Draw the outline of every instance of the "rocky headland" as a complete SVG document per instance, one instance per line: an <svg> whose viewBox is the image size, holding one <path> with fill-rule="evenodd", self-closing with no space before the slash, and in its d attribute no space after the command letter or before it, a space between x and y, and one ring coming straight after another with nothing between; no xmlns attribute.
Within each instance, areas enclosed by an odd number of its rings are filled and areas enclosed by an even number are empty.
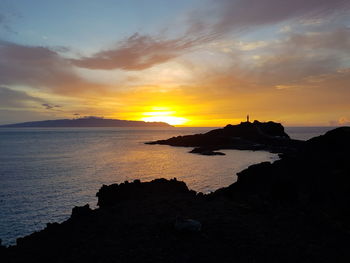
<svg viewBox="0 0 350 263"><path fill-rule="evenodd" d="M251 150L262 150L277 153L285 153L296 152L297 150L303 143L302 141L290 139L290 137L285 133L284 128L280 123L271 122L260 122L256 120L253 122L242 122L237 125L228 125L223 128L212 130L206 133L202 134L189 135L173 137L165 140L146 142L146 144L156 144L186 147L196 147L189 152L206 155L225 155L217 150L224 149Z"/></svg>
<svg viewBox="0 0 350 263"><path fill-rule="evenodd" d="M50 224L43 230L17 240L17 245L6 248L0 247L0 262L7 262L252 262L350 262L350 168L349 164L350 144L350 127L342 127L328 132L324 135L306 141L293 152L286 152L281 155L281 159L272 163L266 162L254 165L239 173L237 182L207 195L189 190L185 183L175 180L157 179L150 182L127 182L102 187L97 194L99 207L93 210L86 206L73 208L71 218L60 224L56 223Z"/></svg>

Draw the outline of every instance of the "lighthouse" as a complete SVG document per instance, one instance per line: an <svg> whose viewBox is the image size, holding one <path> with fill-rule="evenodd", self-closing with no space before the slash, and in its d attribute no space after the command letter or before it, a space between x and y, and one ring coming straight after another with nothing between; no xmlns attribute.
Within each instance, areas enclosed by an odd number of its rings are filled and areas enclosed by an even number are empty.
<svg viewBox="0 0 350 263"><path fill-rule="evenodd" d="M249 113L247 116L247 123L251 122L249 120Z"/></svg>

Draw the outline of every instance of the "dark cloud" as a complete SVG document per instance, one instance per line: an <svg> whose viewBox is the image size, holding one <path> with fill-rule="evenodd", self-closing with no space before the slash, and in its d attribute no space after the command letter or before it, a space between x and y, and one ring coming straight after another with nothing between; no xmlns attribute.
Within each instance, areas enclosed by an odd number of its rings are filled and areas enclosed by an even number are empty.
<svg viewBox="0 0 350 263"><path fill-rule="evenodd" d="M42 103L44 104L40 104L46 109L51 110L57 110L57 108L61 108L63 106L58 105L54 105L46 103Z"/></svg>
<svg viewBox="0 0 350 263"><path fill-rule="evenodd" d="M145 35L141 35L136 33L118 45L114 48L96 53L90 57L85 57L78 59L72 59L71 62L78 67L93 69L112 69L135 70L141 70L152 67L152 66L166 62L182 54L194 46L206 40L201 37L192 38L184 37L171 40L156 38Z"/></svg>
<svg viewBox="0 0 350 263"><path fill-rule="evenodd" d="M298 50L304 48L311 50L321 50L325 51L325 49L330 50L336 50L337 52L341 51L346 52L350 52L350 28L344 27L340 27L342 28L337 28L331 31L323 32L312 32L308 33L300 34L295 33L290 35L287 41L289 43L283 43L286 48L291 49Z"/></svg>
<svg viewBox="0 0 350 263"><path fill-rule="evenodd" d="M13 108L27 107L29 103L39 104L44 102L42 99L31 96L26 93L26 92L10 89L6 87L0 87L0 108L10 108L15 107Z"/></svg>
<svg viewBox="0 0 350 263"><path fill-rule="evenodd" d="M30 111L21 109L11 110L4 109L6 110L4 110L0 108L0 125L10 124L29 121L37 121L50 119L54 119L56 117L54 116L48 116L36 111Z"/></svg>
<svg viewBox="0 0 350 263"><path fill-rule="evenodd" d="M62 106L55 104L49 103L44 99L32 96L25 92L20 90L16 90L6 87L0 87L0 124L6 124L19 122L31 120L42 120L50 118L57 118L57 113L64 114L63 110L61 110ZM43 111L42 108L43 107L49 111Z"/></svg>
<svg viewBox="0 0 350 263"><path fill-rule="evenodd" d="M101 90L104 88L94 83L88 82L77 75L69 61L62 57L56 52L48 48L44 47L26 46L3 41L0 41L0 85L25 85L37 88L49 88L57 92L68 94L70 93L85 92L93 90Z"/></svg>
<svg viewBox="0 0 350 263"><path fill-rule="evenodd" d="M260 26L282 22L291 19L313 18L317 17L322 18L327 15L349 8L349 1L343 0L307 0L309 1L301 0L286 1L276 0L239 0L235 1L229 0L220 0L214 2L219 5L218 7L218 21L213 28L214 33L226 33L235 30L241 30L256 26Z"/></svg>
<svg viewBox="0 0 350 263"><path fill-rule="evenodd" d="M48 110L52 110L61 111L62 106L54 104L49 103L41 98L35 97L32 96L23 91L16 90L5 87L0 87L0 107L2 110L7 109L5 110L10 110L29 109L34 110L32 109L37 109L41 106Z"/></svg>

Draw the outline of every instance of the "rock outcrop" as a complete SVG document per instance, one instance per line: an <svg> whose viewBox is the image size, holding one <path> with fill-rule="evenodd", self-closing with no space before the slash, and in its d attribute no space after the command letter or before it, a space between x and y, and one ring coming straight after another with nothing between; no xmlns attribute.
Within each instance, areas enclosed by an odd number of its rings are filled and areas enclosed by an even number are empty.
<svg viewBox="0 0 350 263"><path fill-rule="evenodd" d="M310 139L299 150L297 154L290 154L282 155L281 159L271 163L266 162L250 166L249 168L237 174L238 178L237 182L226 188L218 190L215 194L222 194L228 197L243 199L267 200L273 202L296 204L305 208L321 211L329 217L333 217L340 221L344 222L346 218L350 220L350 168L349 164L350 142L350 127L341 127L328 132L324 135Z"/></svg>
<svg viewBox="0 0 350 263"><path fill-rule="evenodd" d="M158 144L174 146L191 147L197 147L190 153L197 153L207 155L217 155L216 150L223 149L254 150L263 150L278 153L294 152L302 145L303 141L293 140L285 133L284 128L280 123L271 122L260 122L255 120L254 122L243 122L238 125L228 125L223 128L210 131L204 134L199 134L173 137L169 139L149 142L145 144Z"/></svg>
<svg viewBox="0 0 350 263"><path fill-rule="evenodd" d="M195 191L190 191L187 186L184 182L178 181L177 182L176 178L170 180L162 179L156 179L150 182L141 183L140 180L134 180L133 184L127 181L121 184L103 185L96 195L98 198L98 206L102 208L115 205L127 201L135 201L155 198L159 199L168 198L170 196L182 194L183 195L194 194L195 196Z"/></svg>

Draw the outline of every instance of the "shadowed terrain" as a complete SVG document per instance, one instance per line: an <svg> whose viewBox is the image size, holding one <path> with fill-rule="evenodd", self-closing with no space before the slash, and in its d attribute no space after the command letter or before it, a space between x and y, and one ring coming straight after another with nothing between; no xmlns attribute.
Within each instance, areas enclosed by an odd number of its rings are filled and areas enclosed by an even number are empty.
<svg viewBox="0 0 350 263"><path fill-rule="evenodd" d="M0 259L4 262L294 262L350 262L350 252L348 248L350 242L350 168L348 164L348 158L350 151L350 127L343 127L328 132L324 135L307 140L297 152L281 154L281 159L272 163L266 162L251 166L238 174L238 182L206 195L189 190L185 183L175 180L157 179L150 182L142 183L138 180L102 187L97 194L99 208L92 210L87 206L73 208L71 218L60 224L48 224L44 230L17 240L17 246L0 248ZM176 229L175 224L177 216L201 222L201 231L197 232Z"/></svg>

